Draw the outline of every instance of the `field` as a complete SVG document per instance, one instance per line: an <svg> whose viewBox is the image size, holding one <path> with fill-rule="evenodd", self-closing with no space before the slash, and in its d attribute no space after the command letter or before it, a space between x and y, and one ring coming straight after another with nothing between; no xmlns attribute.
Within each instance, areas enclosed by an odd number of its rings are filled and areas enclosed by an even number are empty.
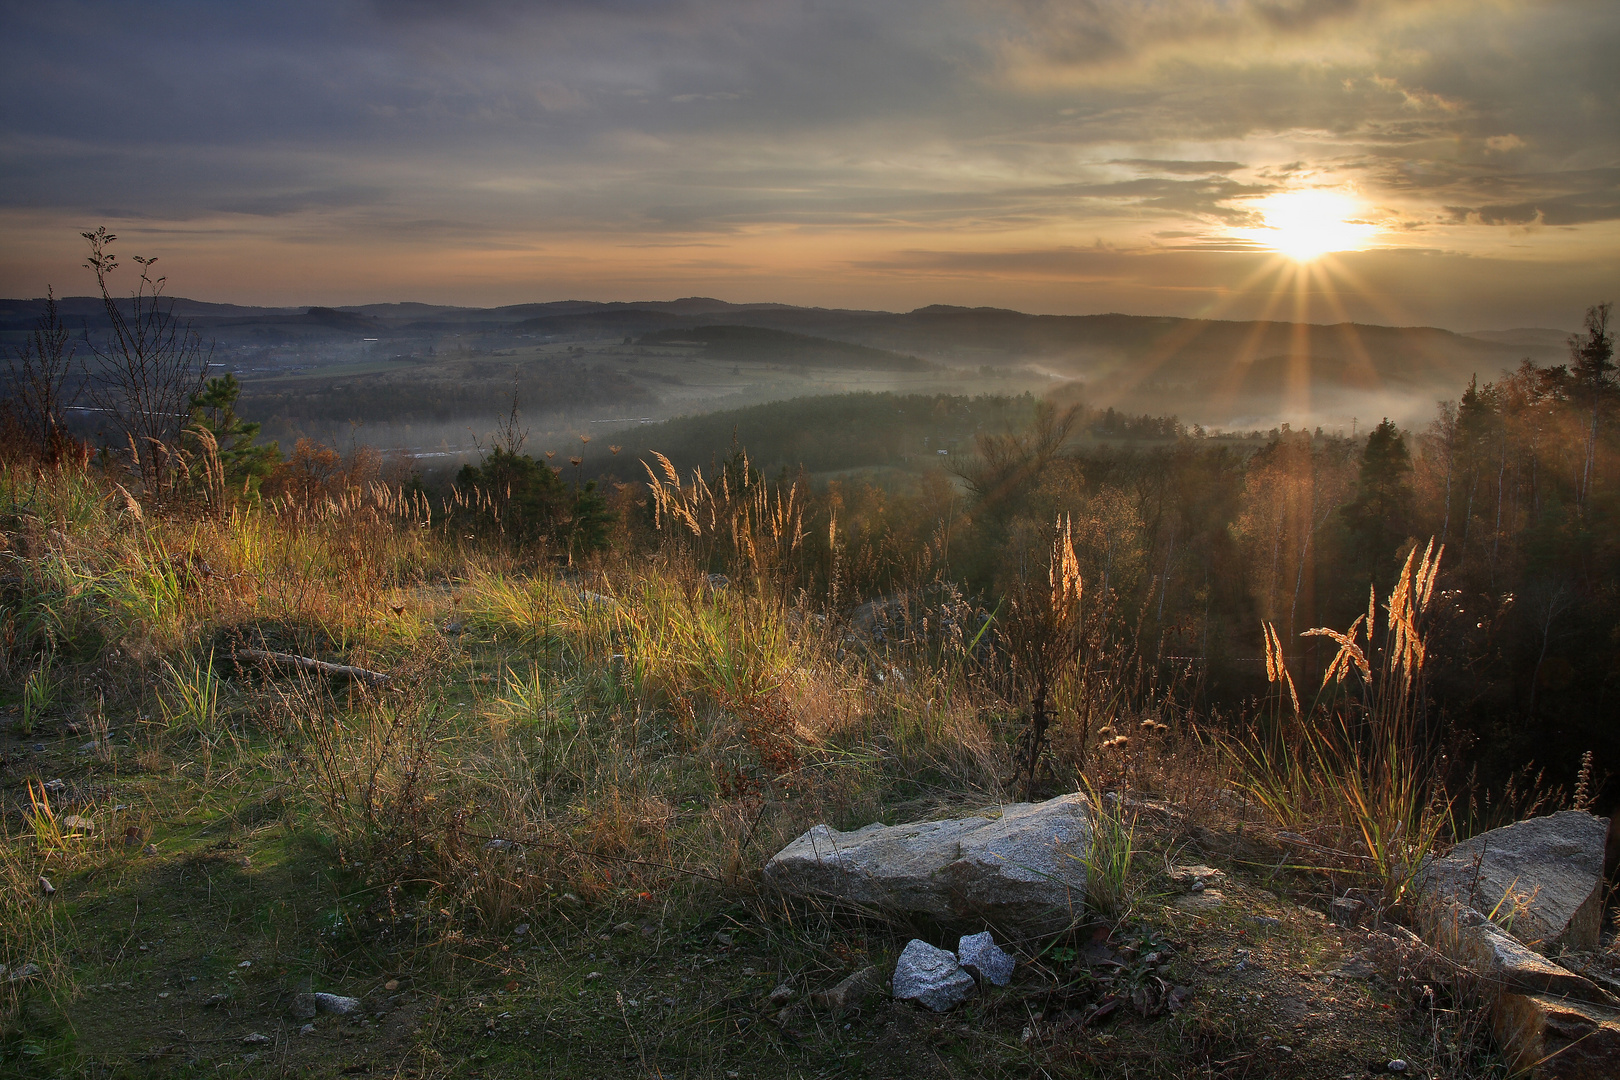
<svg viewBox="0 0 1620 1080"><path fill-rule="evenodd" d="M10 466L3 474L8 709L3 730L5 965L3 1066L13 1076L518 1075L774 1076L1341 1075L1347 1060L1406 1059L1439 1076L1493 1073L1465 987L1427 985L1385 936L1329 925L1326 902L1346 885L1375 896L1381 882L1339 868L1300 869L1272 835L1282 823L1253 800L1257 777L1160 694L1130 699L1133 733L1042 784L1089 787L1114 840L1094 868L1094 900L1062 935L1009 941L1021 961L1015 984L942 1017L873 995L840 1012L813 997L864 966L888 964L913 934L948 942L946 929L776 896L761 887L761 863L813 822L845 827L961 814L1012 798L1022 714L996 650L984 649L982 608L937 587L855 610L790 591L762 555L720 584L701 573L701 547L727 535L650 533L591 564L560 569L497 543L467 539L439 507L380 484L314 505L145 505L93 474ZM1232 875L1221 909L1178 908L1169 866L1214 860ZM387 679L315 674L248 653L254 648L348 665ZM364 1009L348 1017L296 1014L307 991L356 996ZM692 505L693 489L669 489L670 506Z"/></svg>

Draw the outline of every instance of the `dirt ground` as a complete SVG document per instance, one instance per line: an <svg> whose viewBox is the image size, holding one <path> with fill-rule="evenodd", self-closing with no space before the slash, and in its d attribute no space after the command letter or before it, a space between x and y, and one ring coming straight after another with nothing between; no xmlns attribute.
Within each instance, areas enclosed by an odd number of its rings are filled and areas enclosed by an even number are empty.
<svg viewBox="0 0 1620 1080"><path fill-rule="evenodd" d="M112 821L116 808L140 823L130 843L56 874L54 895L60 975L23 984L21 1017L0 1046L0 1071L9 1076L158 1077L343 1076L953 1077L1162 1076L1344 1078L1376 1075L1404 1060L1408 1077L1505 1075L1450 987L1425 984L1402 966L1394 937L1335 925L1322 912L1286 899L1287 883L1172 836L1177 858L1213 861L1230 876L1202 894L1185 894L1160 874L1149 876L1125 917L1047 939L1007 944L1020 961L1011 986L987 991L944 1016L875 993L840 1014L810 1004L811 996L870 964L884 973L913 934L950 948L959 929L905 926L782 903L741 888L716 893L707 905L604 911L560 902L488 937L434 923L438 912L392 910L283 801L273 760L200 781L142 766L128 753L99 763L78 752L71 731L0 735L0 789L15 833L30 779L64 778L54 809ZM356 997L364 1006L354 1015L297 1016L297 996L314 990Z"/></svg>

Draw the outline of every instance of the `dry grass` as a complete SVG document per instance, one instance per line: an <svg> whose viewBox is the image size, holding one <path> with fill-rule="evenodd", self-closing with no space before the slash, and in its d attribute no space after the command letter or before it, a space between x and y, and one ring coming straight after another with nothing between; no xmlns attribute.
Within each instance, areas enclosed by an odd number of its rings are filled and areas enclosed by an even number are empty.
<svg viewBox="0 0 1620 1080"><path fill-rule="evenodd" d="M343 925L384 931L418 970L447 973L481 942L494 949L521 923L600 929L625 921L702 923L743 904L776 948L833 970L842 932L828 916L775 907L757 892L758 868L773 851L816 821L846 827L956 813L1013 798L1018 721L1008 666L996 660L996 627L950 590L920 588L895 602L908 613L905 629L879 640L795 591L799 495L760 482L743 460L717 478L653 477L660 516L680 532L655 553L557 573L444 530L445 507L376 483L317 500L155 512L84 474L0 471L0 511L6 534L5 675L19 690L44 670L103 746L109 724L123 731L119 753L97 751L96 773L144 793L119 809L82 798L73 811L97 820L93 835L62 830L60 806L11 817L0 853L0 963L40 965L36 987L63 1000L74 997L72 920L29 885L42 872L83 877L118 873L153 834L211 812L270 820L321 853L361 899L340 906ZM1218 817L1235 779L1296 829L1328 821L1334 846L1389 852L1392 879L1413 849L1393 818L1423 801L1406 788L1376 787L1398 755L1366 735L1412 702L1394 682L1357 701L1356 757L1335 757L1340 743L1304 741L1233 764L1150 675L1140 646L1078 621L1072 551L1060 544L1056 591L1065 659L1048 677L1056 759L1106 807L1093 874L1095 907L1114 922L1130 921L1151 881L1136 820L1109 790L1170 792L1187 821ZM262 669L233 655L244 644L382 670L391 679L379 687ZM1393 629L1409 672L1421 666L1421 635ZM1411 571L1406 611L1420 612L1427 564ZM21 994L9 990L1 1023L16 1022ZM1308 792L1326 772L1340 781L1325 797Z"/></svg>
<svg viewBox="0 0 1620 1080"><path fill-rule="evenodd" d="M1244 788L1284 830L1306 836L1300 847L1338 873L1373 885L1385 909L1401 905L1422 862L1449 831L1451 798L1443 791L1428 735L1424 680L1426 649L1421 620L1431 597L1442 552L1431 542L1421 556L1414 546L1385 608L1384 634L1378 636L1379 609L1371 593L1367 611L1343 633L1329 629L1307 630L1305 636L1327 636L1340 647L1325 672L1316 706L1303 710L1275 630L1267 626L1266 654L1269 679L1280 690L1258 740L1227 744L1245 774Z"/></svg>

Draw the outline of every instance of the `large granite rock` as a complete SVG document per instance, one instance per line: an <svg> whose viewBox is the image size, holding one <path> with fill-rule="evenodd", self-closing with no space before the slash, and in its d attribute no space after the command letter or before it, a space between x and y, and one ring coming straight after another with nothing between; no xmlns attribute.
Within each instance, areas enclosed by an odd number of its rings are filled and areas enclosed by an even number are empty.
<svg viewBox="0 0 1620 1080"><path fill-rule="evenodd" d="M782 849L765 867L765 878L788 894L822 897L947 920L983 919L1007 925L1048 926L1067 921L1084 900L1092 831L1090 809L1084 795L1076 793L1038 803L1005 805L999 813L897 826L873 825L848 833L819 824Z"/></svg>
<svg viewBox="0 0 1620 1080"><path fill-rule="evenodd" d="M1567 811L1494 829L1457 845L1445 858L1430 860L1420 873L1417 885L1426 901L1437 904L1451 902L1482 912L1541 954L1561 949L1586 950L1598 948L1601 928L1605 842L1610 822L1581 811Z"/></svg>
<svg viewBox="0 0 1620 1080"><path fill-rule="evenodd" d="M1424 936L1442 955L1470 969L1483 983L1483 989L1494 994L1540 995L1587 1002L1612 1008L1620 1004L1614 996L1594 982L1542 956L1473 909L1447 902L1428 907L1424 916Z"/></svg>
<svg viewBox="0 0 1620 1080"><path fill-rule="evenodd" d="M1492 1010L1492 1030L1516 1074L1528 1080L1611 1080L1620 1075L1620 1014L1603 1006L1547 994L1501 994Z"/></svg>

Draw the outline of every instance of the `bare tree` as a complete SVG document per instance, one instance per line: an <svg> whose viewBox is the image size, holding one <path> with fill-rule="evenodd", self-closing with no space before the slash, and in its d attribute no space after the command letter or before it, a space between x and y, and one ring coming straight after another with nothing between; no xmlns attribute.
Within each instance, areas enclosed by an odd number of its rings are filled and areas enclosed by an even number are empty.
<svg viewBox="0 0 1620 1080"><path fill-rule="evenodd" d="M94 272L111 328L105 343L92 342L91 348L98 363L90 381L91 401L114 419L129 446L135 466L147 488L160 488L173 467L181 434L189 418L191 399L202 390L213 346L205 346L192 324L175 317L173 301L163 296L165 277L152 275L156 258L133 257L142 273L128 302L114 298L107 280L118 264L109 247L118 238L102 228L82 234L91 247L86 266Z"/></svg>
<svg viewBox="0 0 1620 1080"><path fill-rule="evenodd" d="M50 464L57 464L70 457L80 457L78 441L67 433L64 414L77 400L83 384L68 381L74 353L69 331L62 323L53 291L48 288L45 309L21 347L13 349L8 357L10 376L6 406L29 444L31 452Z"/></svg>

